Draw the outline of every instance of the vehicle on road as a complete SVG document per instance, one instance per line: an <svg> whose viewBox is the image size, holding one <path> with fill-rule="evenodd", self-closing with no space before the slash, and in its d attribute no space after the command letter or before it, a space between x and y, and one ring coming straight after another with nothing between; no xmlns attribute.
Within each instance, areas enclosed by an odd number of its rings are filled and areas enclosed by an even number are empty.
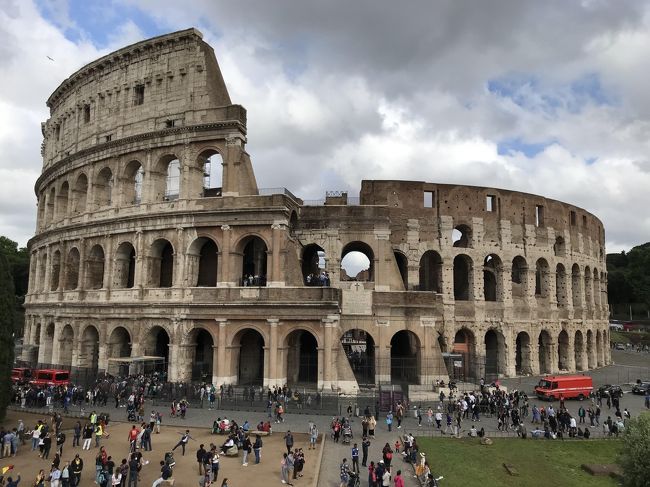
<svg viewBox="0 0 650 487"><path fill-rule="evenodd" d="M33 373L32 369L28 368L20 367L12 368L11 379L14 384L23 384L28 382L31 380Z"/></svg>
<svg viewBox="0 0 650 487"><path fill-rule="evenodd" d="M549 376L543 377L535 388L535 393L538 398L552 401L563 398L568 399L574 398L582 400L590 396L593 390L593 381L590 376L576 375L567 375L563 376Z"/></svg>
<svg viewBox="0 0 650 487"><path fill-rule="evenodd" d="M610 397L612 398L617 397L619 398L623 396L622 388L618 385L607 384L599 387L596 391L600 393L601 397Z"/></svg>
<svg viewBox="0 0 650 487"><path fill-rule="evenodd" d="M618 350L625 350L626 348L624 344L622 343L616 343L615 345L615 349Z"/></svg>
<svg viewBox="0 0 650 487"><path fill-rule="evenodd" d="M70 375L69 371L61 369L39 369L34 372L33 377L29 382L32 384L39 386L53 386L70 385Z"/></svg>
<svg viewBox="0 0 650 487"><path fill-rule="evenodd" d="M632 393L635 394L644 395L650 392L650 381L641 381L643 382L636 383L632 388Z"/></svg>

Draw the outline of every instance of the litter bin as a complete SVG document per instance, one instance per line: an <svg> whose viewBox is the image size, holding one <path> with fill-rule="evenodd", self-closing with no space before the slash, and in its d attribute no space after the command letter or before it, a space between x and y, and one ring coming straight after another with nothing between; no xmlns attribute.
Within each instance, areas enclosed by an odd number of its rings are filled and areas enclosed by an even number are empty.
<svg viewBox="0 0 650 487"><path fill-rule="evenodd" d="M418 417L417 411L417 407L415 405L413 408L413 417L416 418Z"/></svg>

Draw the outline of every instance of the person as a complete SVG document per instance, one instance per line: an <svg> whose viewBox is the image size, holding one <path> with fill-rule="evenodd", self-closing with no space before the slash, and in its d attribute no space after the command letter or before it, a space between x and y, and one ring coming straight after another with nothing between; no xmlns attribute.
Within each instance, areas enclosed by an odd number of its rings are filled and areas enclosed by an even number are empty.
<svg viewBox="0 0 650 487"><path fill-rule="evenodd" d="M81 475L83 468L83 461L77 453L72 462L71 486L75 487L79 486L80 482Z"/></svg>
<svg viewBox="0 0 650 487"><path fill-rule="evenodd" d="M20 482L21 478L20 474L18 474L16 480L13 480L12 476L7 478L7 483L5 487L18 487L18 486Z"/></svg>
<svg viewBox="0 0 650 487"><path fill-rule="evenodd" d="M251 453L252 449L252 445L249 437L247 433L246 435L242 445L243 455L242 462L242 466L248 466L248 455Z"/></svg>
<svg viewBox="0 0 650 487"><path fill-rule="evenodd" d="M294 439L292 434L290 430L288 430L287 433L284 438L285 439L285 443L287 450L287 454L290 454L292 450L294 442Z"/></svg>
<svg viewBox="0 0 650 487"><path fill-rule="evenodd" d="M289 472L288 461L288 455L287 453L283 453L283 457L281 461L281 480L282 484L284 484L293 485L289 482L289 478L288 474Z"/></svg>
<svg viewBox="0 0 650 487"><path fill-rule="evenodd" d="M53 465L51 469L50 476L50 487L60 487L60 484L61 472L58 467L59 466Z"/></svg>
<svg viewBox="0 0 650 487"><path fill-rule="evenodd" d="M33 484L33 487L44 487L45 485L46 477L45 473L43 469L41 469L37 475Z"/></svg>
<svg viewBox="0 0 650 487"><path fill-rule="evenodd" d="M129 472L128 487L137 487L138 479L140 464L138 460L135 456L131 456L131 458L128 464Z"/></svg>
<svg viewBox="0 0 650 487"><path fill-rule="evenodd" d="M227 485L228 479L226 478L224 478L222 482L221 487L228 487L228 483Z"/></svg>
<svg viewBox="0 0 650 487"><path fill-rule="evenodd" d="M359 450L357 444L358 443L354 443L352 449L351 448L352 464L353 472L357 473L358 475L359 471Z"/></svg>
<svg viewBox="0 0 650 487"><path fill-rule="evenodd" d="M127 436L127 440L129 441L130 452L134 452L136 449L136 442L138 437L140 433L140 430L136 427L135 423L129 432Z"/></svg>
<svg viewBox="0 0 650 487"><path fill-rule="evenodd" d="M253 450L255 455L255 464L259 464L261 459L261 453L263 445L263 443L260 435L256 435L256 438L253 446Z"/></svg>
<svg viewBox="0 0 650 487"><path fill-rule="evenodd" d="M199 475L204 475L204 459L207 452L206 451L204 447L204 444L200 444L199 448L196 452L196 459L197 459Z"/></svg>
<svg viewBox="0 0 650 487"><path fill-rule="evenodd" d="M100 443L103 435L104 433L103 427L101 423L100 423L95 426L95 447L98 448L100 447Z"/></svg>
<svg viewBox="0 0 650 487"><path fill-rule="evenodd" d="M70 485L71 471L70 462L66 461L62 470L61 471L61 483L62 487L69 487Z"/></svg>
<svg viewBox="0 0 650 487"><path fill-rule="evenodd" d="M340 487L347 487L350 477L349 464L348 466L347 460L345 457L340 465Z"/></svg>
<svg viewBox="0 0 650 487"><path fill-rule="evenodd" d="M161 476L156 480L152 483L152 487L156 487L166 480L172 477L172 470L170 466L163 460L161 460L160 463L161 467L160 472L161 470Z"/></svg>
<svg viewBox="0 0 650 487"><path fill-rule="evenodd" d="M173 452L177 447L181 446L182 450L182 454L184 457L185 452L185 448L189 440L190 439L194 440L195 439L191 437L189 429L188 431L187 429L184 434L182 434L181 438L177 444L172 448Z"/></svg>
<svg viewBox="0 0 650 487"><path fill-rule="evenodd" d="M371 443L368 437L364 436L362 440L362 454L363 452L362 461L362 466L366 467L367 460L368 456L369 447Z"/></svg>
<svg viewBox="0 0 650 487"><path fill-rule="evenodd" d="M211 459L211 464L212 480L214 483L217 479L219 471L220 465L219 461L220 457L218 452L216 448L214 448L212 452Z"/></svg>
<svg viewBox="0 0 650 487"><path fill-rule="evenodd" d="M77 421L74 426L73 435L73 442L72 447L79 446L80 446L80 441L82 430L81 422Z"/></svg>
<svg viewBox="0 0 650 487"><path fill-rule="evenodd" d="M121 486L122 482L122 476L120 470L121 469L115 469L112 476L111 477L111 483L112 487L116 487Z"/></svg>
<svg viewBox="0 0 650 487"><path fill-rule="evenodd" d="M388 432L392 432L393 415L391 411L389 411L386 417L386 423L388 428Z"/></svg>
<svg viewBox="0 0 650 487"><path fill-rule="evenodd" d="M93 428L91 424L86 423L84 427L82 435L83 435L84 442L83 443L82 450L89 450L92 440Z"/></svg>
<svg viewBox="0 0 650 487"><path fill-rule="evenodd" d="M394 481L394 486L397 487L404 487L404 481L401 475L401 470L396 471L396 475Z"/></svg>
<svg viewBox="0 0 650 487"><path fill-rule="evenodd" d="M390 483L391 477L390 472L390 468L391 467L387 466L383 473L382 478L382 487L390 487Z"/></svg>
<svg viewBox="0 0 650 487"><path fill-rule="evenodd" d="M318 436L319 433L317 428L315 424L311 423L310 424L309 429L310 441L309 445L309 449L315 449Z"/></svg>

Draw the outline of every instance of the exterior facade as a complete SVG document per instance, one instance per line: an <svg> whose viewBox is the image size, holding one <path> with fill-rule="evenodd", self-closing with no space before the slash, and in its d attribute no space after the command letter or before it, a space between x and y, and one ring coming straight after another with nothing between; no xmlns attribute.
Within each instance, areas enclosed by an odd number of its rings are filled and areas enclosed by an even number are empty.
<svg viewBox="0 0 650 487"><path fill-rule="evenodd" d="M323 201L303 201L284 189L259 190L246 149L246 110L231 102L212 49L193 28L134 44L90 63L65 80L47 100L52 115L43 125L43 172L34 186L38 199L37 235L31 240L30 290L27 297L23 361L83 370L116 372L127 358L157 357L172 381L207 380L217 384L307 384L324 389L355 390L359 384L406 383L428 385L436 379L494 377L591 369L610 363L603 224L593 215L574 206L531 194L488 188L401 181L362 181L359 199L348 198L346 193L329 193ZM355 276L340 267L351 254L368 263Z"/></svg>

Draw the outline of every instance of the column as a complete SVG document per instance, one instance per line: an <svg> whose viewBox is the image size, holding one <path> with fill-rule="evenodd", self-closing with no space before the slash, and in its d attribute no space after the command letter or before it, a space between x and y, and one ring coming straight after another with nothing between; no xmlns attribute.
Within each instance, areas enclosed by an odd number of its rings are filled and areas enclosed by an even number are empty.
<svg viewBox="0 0 650 487"><path fill-rule="evenodd" d="M45 249L46 262L46 266L44 271L44 276L42 276L41 290L44 292L49 292L50 288L50 280L52 264L52 254L53 254L51 245L48 244Z"/></svg>
<svg viewBox="0 0 650 487"><path fill-rule="evenodd" d="M102 286L104 289L108 289L112 288L112 281L114 264L113 247L113 240L111 236L107 234L105 244L105 260L103 282Z"/></svg>
<svg viewBox="0 0 650 487"><path fill-rule="evenodd" d="M54 330L52 354L52 361L51 359L52 364L60 364L60 353L61 349L60 338L61 332L63 325L58 319L55 323Z"/></svg>
<svg viewBox="0 0 650 487"><path fill-rule="evenodd" d="M226 370L226 331L227 319L223 318L215 318L218 328L217 353L217 376L215 382L215 387L216 387L227 382L229 378L229 370Z"/></svg>
<svg viewBox="0 0 650 487"><path fill-rule="evenodd" d="M43 315L41 318L41 324L39 341L38 358L38 364L44 363L44 355L46 350L45 343L47 338L46 335L47 325L48 327L47 321Z"/></svg>
<svg viewBox="0 0 650 487"><path fill-rule="evenodd" d="M264 378L265 385L268 387L272 387L279 384L278 378L282 376L282 372L278 370L278 333L279 319L270 318L266 320L270 328L269 337L270 335L268 351L269 350L268 370L266 374L264 374L269 376Z"/></svg>
<svg viewBox="0 0 650 487"><path fill-rule="evenodd" d="M185 276L185 254L186 246L184 229L181 227L176 228L177 235L176 244L174 248L173 278L172 279L174 287L183 287L183 284Z"/></svg>
<svg viewBox="0 0 650 487"><path fill-rule="evenodd" d="M218 379L219 370L218 365L219 356L218 351L218 345L213 345L213 358L212 377L211 382L217 389L219 380Z"/></svg>
<svg viewBox="0 0 650 487"><path fill-rule="evenodd" d="M572 372L576 370L575 349L575 333L571 333L567 332L568 336L567 353L567 366L568 370Z"/></svg>
<svg viewBox="0 0 650 487"><path fill-rule="evenodd" d="M135 265L134 288L141 288L147 286L147 281L146 274L147 270L145 264L146 260L144 246L144 237L142 231L137 231L135 235L135 241L136 261Z"/></svg>
<svg viewBox="0 0 650 487"><path fill-rule="evenodd" d="M80 253L79 264L78 283L77 290L82 292L85 288L86 262L85 254L86 256L85 247L85 239L81 238L79 241L79 255Z"/></svg>
<svg viewBox="0 0 650 487"><path fill-rule="evenodd" d="M380 320L376 320L378 341L376 345L376 350L375 355L376 359L375 374L375 384L380 386L380 383L390 383L391 379L391 367L390 344L391 337L390 334L390 321L385 319Z"/></svg>
<svg viewBox="0 0 650 487"><path fill-rule="evenodd" d="M285 222L281 222L272 224L272 258L271 275L268 280L268 287L283 287L285 283L281 268L281 260L282 234L285 230L287 228Z"/></svg>
<svg viewBox="0 0 650 487"><path fill-rule="evenodd" d="M332 337L334 322L329 318L322 318L322 324L324 328L324 339L323 362L323 382L322 387L325 389L331 389L332 385Z"/></svg>
<svg viewBox="0 0 650 487"><path fill-rule="evenodd" d="M530 366L530 371L531 375L540 375L539 346L537 337L531 335L529 348L530 358L529 362Z"/></svg>
<svg viewBox="0 0 650 487"><path fill-rule="evenodd" d="M550 369L552 374L556 374L559 372L558 355L558 341L552 341L547 345L550 350Z"/></svg>
<svg viewBox="0 0 650 487"><path fill-rule="evenodd" d="M217 287L232 287L237 285L232 278L230 249L231 247L231 236L232 234L230 225L221 225L222 235L222 241L220 257L218 264L218 268Z"/></svg>

